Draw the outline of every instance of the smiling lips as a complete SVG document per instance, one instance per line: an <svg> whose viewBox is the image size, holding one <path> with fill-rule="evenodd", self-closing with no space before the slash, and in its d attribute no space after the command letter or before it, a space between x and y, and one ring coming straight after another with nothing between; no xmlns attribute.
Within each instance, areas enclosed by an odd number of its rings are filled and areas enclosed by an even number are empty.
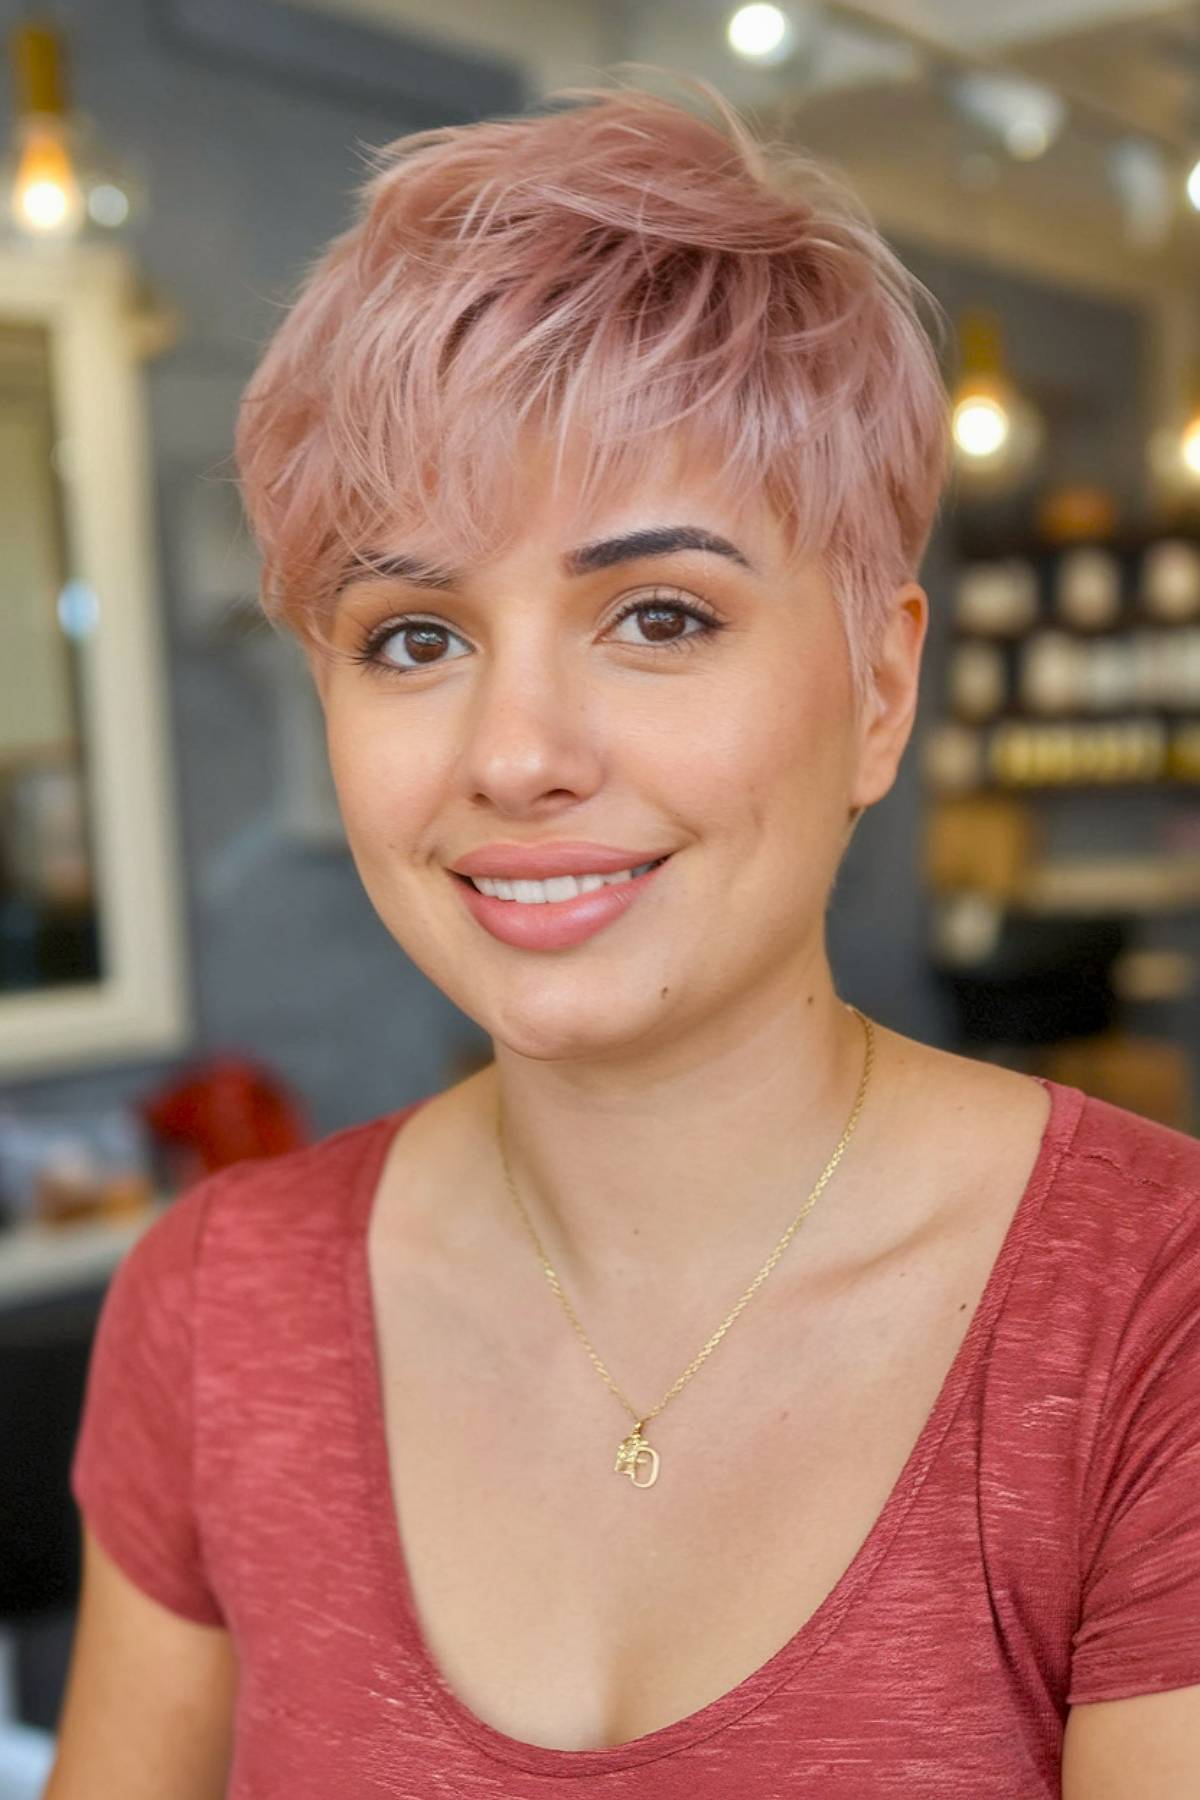
<svg viewBox="0 0 1200 1800"><path fill-rule="evenodd" d="M583 841L560 841L540 844L495 843L473 850L450 865L452 871L465 876L542 881L554 877L620 873L660 859L669 853L620 848Z"/></svg>
<svg viewBox="0 0 1200 1800"><path fill-rule="evenodd" d="M639 852L581 843L537 846L492 845L461 858L450 872L461 878L455 883L473 917L496 938L516 948L548 950L579 944L621 916L650 885L670 852L649 859Z"/></svg>

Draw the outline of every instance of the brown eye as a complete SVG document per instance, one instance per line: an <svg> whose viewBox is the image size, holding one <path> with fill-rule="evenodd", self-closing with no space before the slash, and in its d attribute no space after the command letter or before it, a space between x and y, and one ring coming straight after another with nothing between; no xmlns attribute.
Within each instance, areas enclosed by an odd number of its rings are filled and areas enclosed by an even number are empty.
<svg viewBox="0 0 1200 1800"><path fill-rule="evenodd" d="M690 648L694 643L714 636L722 627L720 622L693 606L661 597L632 603L620 613L612 629L630 620L634 620L637 636L623 636L619 641L637 646L676 649ZM688 624L697 628L689 631Z"/></svg>
<svg viewBox="0 0 1200 1800"><path fill-rule="evenodd" d="M685 627L685 619L681 608L670 606L653 606L642 609L638 615L641 630L652 642L668 641L683 634Z"/></svg>
<svg viewBox="0 0 1200 1800"><path fill-rule="evenodd" d="M471 655L471 647L459 634L437 620L403 616L391 619L371 631L353 658L371 672L387 676L412 673ZM610 633L630 619L635 623L638 635L619 640L636 648L680 651L714 638L724 627L722 622L697 605L659 595L628 603L608 629Z"/></svg>
<svg viewBox="0 0 1200 1800"><path fill-rule="evenodd" d="M439 655L445 648L448 634L444 628L427 624L408 626L395 635L403 638L408 652L418 663L426 663L438 660Z"/></svg>
<svg viewBox="0 0 1200 1800"><path fill-rule="evenodd" d="M444 654L453 641L461 645L465 642L449 628L434 621L421 619L390 621L369 635L356 659L384 672L401 673L438 665L443 661L458 660L458 656Z"/></svg>

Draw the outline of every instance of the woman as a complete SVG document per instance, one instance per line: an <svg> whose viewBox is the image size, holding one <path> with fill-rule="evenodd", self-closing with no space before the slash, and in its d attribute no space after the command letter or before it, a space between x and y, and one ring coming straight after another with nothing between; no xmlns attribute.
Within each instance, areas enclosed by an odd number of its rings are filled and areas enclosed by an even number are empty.
<svg viewBox="0 0 1200 1800"><path fill-rule="evenodd" d="M837 995L824 948L824 908L854 822L889 790L912 726L928 601L915 578L943 473L946 404L911 282L851 201L786 149L764 149L706 86L715 117L639 90L568 90L583 106L405 138L380 153L356 222L315 268L246 393L237 442L248 507L264 553L266 607L306 645L351 849L372 903L400 946L494 1041L494 1061L445 1091L287 1157L240 1165L195 1187L137 1244L107 1296L73 1474L88 1567L53 1800L99 1793L258 1796L789 1795L1183 1800L1200 1772L1200 1146L1065 1086L948 1055L872 1023Z"/></svg>

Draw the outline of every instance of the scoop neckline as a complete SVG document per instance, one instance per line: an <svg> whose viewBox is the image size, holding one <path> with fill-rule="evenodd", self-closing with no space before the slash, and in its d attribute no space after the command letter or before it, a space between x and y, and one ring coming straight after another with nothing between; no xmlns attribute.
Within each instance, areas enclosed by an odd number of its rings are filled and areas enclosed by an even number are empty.
<svg viewBox="0 0 1200 1800"><path fill-rule="evenodd" d="M819 1605L784 1644L737 1685L686 1716L619 1745L575 1750L529 1744L485 1722L448 1686L427 1645L418 1619L391 1481L367 1239L377 1185L394 1135L432 1094L363 1126L363 1147L350 1198L345 1267L349 1335L353 1346L359 1451L364 1465L368 1513L380 1572L380 1598L422 1690L453 1729L491 1758L532 1774L585 1777L620 1771L683 1751L728 1726L768 1699L818 1652L868 1586L923 1485L959 1407L1001 1307L1027 1241L1073 1136L1087 1096L1078 1088L1035 1075L1051 1102L1034 1163L968 1326L931 1409L883 1505L850 1563Z"/></svg>

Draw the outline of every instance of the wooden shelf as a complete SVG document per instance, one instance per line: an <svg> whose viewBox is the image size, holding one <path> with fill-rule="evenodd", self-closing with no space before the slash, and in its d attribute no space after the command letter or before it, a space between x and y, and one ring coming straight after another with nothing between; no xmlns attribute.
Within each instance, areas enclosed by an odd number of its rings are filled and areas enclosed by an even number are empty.
<svg viewBox="0 0 1200 1800"><path fill-rule="evenodd" d="M172 1202L164 1197L135 1218L118 1223L114 1221L81 1222L54 1227L39 1223L25 1223L0 1230L0 1309L90 1284L106 1282L124 1255L147 1228Z"/></svg>
<svg viewBox="0 0 1200 1800"><path fill-rule="evenodd" d="M1037 865L1021 883L1016 899L1022 910L1040 914L1103 915L1121 912L1149 913L1200 910L1200 856L1177 857L1149 856L1069 859Z"/></svg>

